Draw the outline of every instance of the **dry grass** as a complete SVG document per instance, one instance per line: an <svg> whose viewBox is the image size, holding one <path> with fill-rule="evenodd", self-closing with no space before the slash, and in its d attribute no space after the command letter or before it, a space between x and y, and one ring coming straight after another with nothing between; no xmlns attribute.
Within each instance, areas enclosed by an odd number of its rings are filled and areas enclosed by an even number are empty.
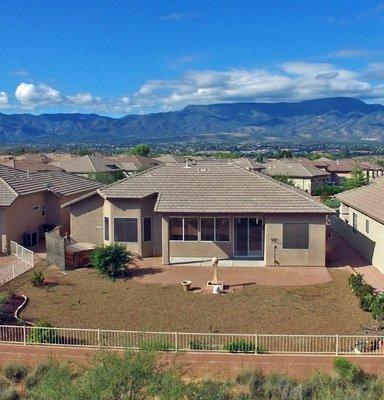
<svg viewBox="0 0 384 400"><path fill-rule="evenodd" d="M191 292L183 292L180 286L165 286L154 284L143 284L133 279L112 281L99 275L96 271L89 269L82 269L69 272L66 276L55 269L51 268L45 270L46 277L59 284L43 289L33 287L25 277L20 281L18 290L29 297L30 303L22 313L22 317L30 321L47 320L56 326L68 327L137 330L181 331L204 332L211 330L221 332L307 334L349 334L361 332L362 325L372 323L370 315L360 309L357 298L350 291L347 283L348 273L340 270L331 272L334 281L322 285L302 287L273 287L249 286L243 291L217 296ZM14 285L18 287L16 279Z"/></svg>

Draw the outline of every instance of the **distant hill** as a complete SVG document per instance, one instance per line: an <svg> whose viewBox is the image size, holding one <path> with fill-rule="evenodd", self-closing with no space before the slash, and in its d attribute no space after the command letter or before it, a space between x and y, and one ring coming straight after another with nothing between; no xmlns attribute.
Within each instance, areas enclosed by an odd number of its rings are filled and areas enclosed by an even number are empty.
<svg viewBox="0 0 384 400"><path fill-rule="evenodd" d="M121 118L114 118L92 114L18 114L8 115L0 113L0 141L5 142L21 141L24 143L42 141L49 142L84 142L88 141L118 143L167 141L208 140L216 139L249 142L257 140L287 140L291 139L302 140L327 141L375 140L384 142L384 106L377 104L367 104L357 99L337 97L289 103L285 102L273 103L237 103L202 105L190 105L179 111L141 115L128 115Z"/></svg>

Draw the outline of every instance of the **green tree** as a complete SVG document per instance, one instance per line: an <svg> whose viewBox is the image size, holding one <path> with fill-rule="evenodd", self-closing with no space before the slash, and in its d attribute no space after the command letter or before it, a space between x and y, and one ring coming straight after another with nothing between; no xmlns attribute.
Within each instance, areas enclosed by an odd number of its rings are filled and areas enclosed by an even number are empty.
<svg viewBox="0 0 384 400"><path fill-rule="evenodd" d="M130 154L144 156L148 156L151 150L149 146L146 144L139 144L135 146L129 151Z"/></svg>
<svg viewBox="0 0 384 400"><path fill-rule="evenodd" d="M257 153L254 158L255 162L259 163L263 163L264 161L264 155L261 153Z"/></svg>
<svg viewBox="0 0 384 400"><path fill-rule="evenodd" d="M279 159L286 158L292 158L292 152L289 150L279 150L277 154L277 158Z"/></svg>
<svg viewBox="0 0 384 400"><path fill-rule="evenodd" d="M116 277L122 273L128 266L133 260L133 256L132 252L128 251L123 245L119 244L111 244L97 247L92 253L90 259L92 267L93 266L100 272L111 277Z"/></svg>
<svg viewBox="0 0 384 400"><path fill-rule="evenodd" d="M358 188L367 184L367 179L365 175L364 171L354 168L351 173L351 178L346 178L345 181L344 185L347 190Z"/></svg>
<svg viewBox="0 0 384 400"><path fill-rule="evenodd" d="M381 167L384 167L384 159L380 159L376 161L376 164Z"/></svg>
<svg viewBox="0 0 384 400"><path fill-rule="evenodd" d="M87 148L82 148L80 149L79 149L77 153L78 153L79 156L92 155L93 153L91 149Z"/></svg>
<svg viewBox="0 0 384 400"><path fill-rule="evenodd" d="M89 178L100 183L108 185L109 184L116 182L125 178L126 177L123 171L117 171L113 173L99 172L98 172L94 174L89 174Z"/></svg>

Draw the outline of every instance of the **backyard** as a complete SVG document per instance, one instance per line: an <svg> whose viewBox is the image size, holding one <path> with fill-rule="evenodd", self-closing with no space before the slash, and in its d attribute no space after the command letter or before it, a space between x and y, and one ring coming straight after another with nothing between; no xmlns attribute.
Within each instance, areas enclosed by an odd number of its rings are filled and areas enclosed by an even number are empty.
<svg viewBox="0 0 384 400"><path fill-rule="evenodd" d="M34 287L30 281L31 271L17 278L8 284L8 289L29 296L29 303L20 315L23 319L36 323L42 320L50 322L53 326L66 327L135 330L194 332L252 333L311 334L346 334L361 333L364 325L372 325L372 320L370 314L361 310L356 296L351 292L347 282L349 273L339 269L330 270L332 281L323 284L304 286L262 286L250 284L235 292L219 295L204 294L199 292L183 292L180 284L143 283L134 273L129 278L112 280L102 276L93 269L78 269L64 274L54 267L48 267L44 269L47 285L43 287Z"/></svg>

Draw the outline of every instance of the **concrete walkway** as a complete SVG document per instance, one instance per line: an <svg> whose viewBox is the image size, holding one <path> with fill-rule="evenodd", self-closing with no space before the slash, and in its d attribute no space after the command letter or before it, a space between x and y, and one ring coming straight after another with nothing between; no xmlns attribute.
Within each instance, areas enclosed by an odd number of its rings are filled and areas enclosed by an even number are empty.
<svg viewBox="0 0 384 400"><path fill-rule="evenodd" d="M235 288L254 284L264 286L302 286L322 284L332 281L332 277L326 267L257 267L253 268L247 267L221 267L219 262L218 279L223 280L225 284ZM212 279L212 267L202 266L175 265L167 266L161 265L161 258L147 258L136 262L136 268L131 268L130 272L138 282L147 284L148 283L168 285L175 285L179 284L184 280L188 280L192 281L192 287L204 288L207 282Z"/></svg>
<svg viewBox="0 0 384 400"><path fill-rule="evenodd" d="M360 273L364 276L364 280L378 291L384 292L384 275L374 266L368 261L344 239L334 232L331 233L335 236L335 240L337 240L337 244L334 248L328 255L328 267L348 269L352 272Z"/></svg>

